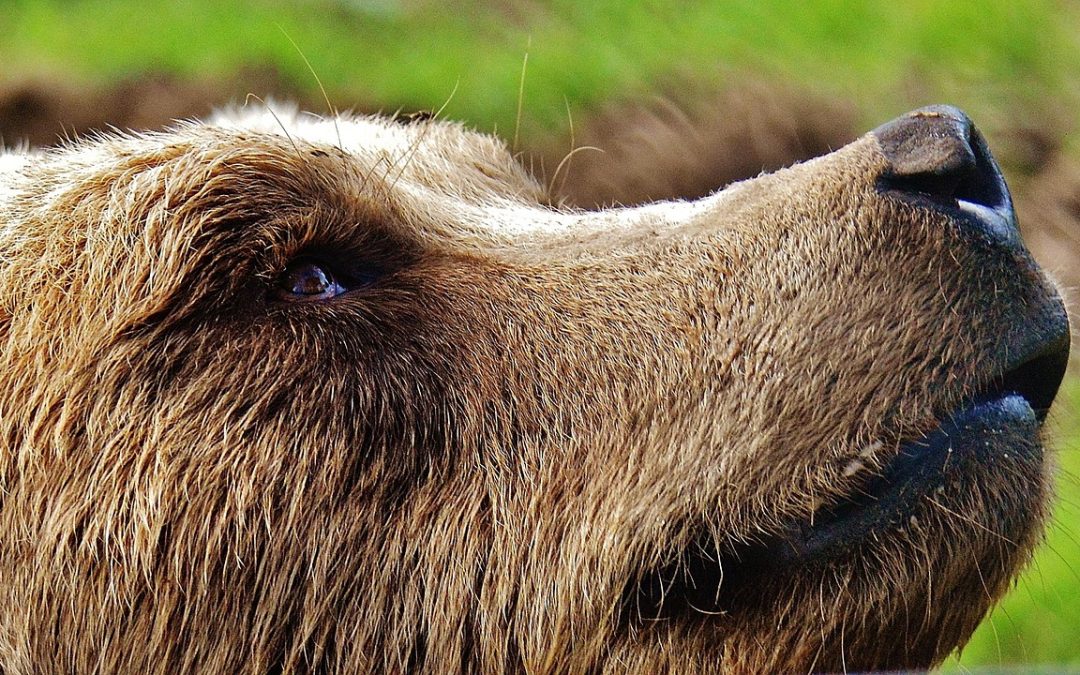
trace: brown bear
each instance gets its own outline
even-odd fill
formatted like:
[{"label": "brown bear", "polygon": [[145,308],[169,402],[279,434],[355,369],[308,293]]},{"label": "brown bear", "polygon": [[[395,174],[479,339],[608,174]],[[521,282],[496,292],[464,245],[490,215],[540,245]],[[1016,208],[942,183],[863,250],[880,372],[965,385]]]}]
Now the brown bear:
[{"label": "brown bear", "polygon": [[419,118],[311,117],[290,112],[248,111],[159,133],[97,136],[45,152],[0,154],[0,669],[3,673],[572,672],[797,672],[929,666],[962,643],[1029,556],[1046,516],[1050,476],[1039,433],[1068,359],[1069,331],[1062,303],[1020,243],[1009,193],[980,135],[962,112],[937,106],[905,115],[829,155],[736,185],[699,200],[588,212],[555,207],[497,141],[446,122]]}]

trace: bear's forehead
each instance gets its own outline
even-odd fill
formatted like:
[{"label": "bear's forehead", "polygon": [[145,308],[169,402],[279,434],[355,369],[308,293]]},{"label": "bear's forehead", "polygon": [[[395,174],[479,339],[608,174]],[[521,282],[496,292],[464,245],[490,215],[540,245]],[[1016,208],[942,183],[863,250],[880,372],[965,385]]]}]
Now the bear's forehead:
[{"label": "bear's forehead", "polygon": [[[415,216],[408,224],[421,239],[482,245],[504,245],[535,236],[558,236],[595,229],[685,222],[713,209],[721,194],[695,202],[671,202],[630,209],[610,209],[602,213],[569,212],[547,205],[543,189],[514,158],[499,139],[470,130],[458,123],[435,120],[406,121],[380,116],[341,115],[331,119],[291,109],[246,108],[217,113],[206,121],[185,123],[169,131],[132,135],[107,135],[77,140],[63,147],[43,152],[0,151],[0,208],[18,203],[37,212],[63,202],[71,191],[124,179],[131,190],[158,193],[149,184],[163,182],[172,185],[176,182],[156,168],[167,158],[190,178],[200,175],[199,165],[226,157],[239,158],[238,166],[247,165],[253,155],[265,166],[301,174],[313,172],[332,173],[347,163],[350,175],[361,176],[374,195]],[[237,180],[236,191],[246,194],[242,179]],[[311,161],[312,153],[322,155],[326,161]],[[315,184],[333,185],[333,180],[319,180]]]},{"label": "bear's forehead", "polygon": [[221,111],[207,121],[206,126],[246,134],[264,134],[287,138],[290,143],[316,146],[344,153],[372,174],[393,183],[405,182],[463,197],[483,200],[489,194],[532,202],[543,200],[543,190],[512,156],[501,141],[491,136],[471,131],[459,123],[430,119],[412,122],[405,118],[344,114],[328,117],[302,112],[292,108],[248,107]]},{"label": "bear's forehead", "polygon": [[434,127],[424,124],[414,125],[394,123],[389,117],[342,115],[335,117],[326,117],[300,111],[291,106],[280,109],[269,107],[247,107],[218,111],[204,125],[231,130],[270,134],[317,145],[333,146],[360,158],[378,153],[418,152],[420,148],[413,146],[437,128],[437,135],[445,135],[451,131],[463,136],[473,136],[469,140],[477,145],[482,137],[476,134],[470,134],[452,123],[437,123]]},{"label": "bear's forehead", "polygon": [[382,183],[405,190],[418,187],[432,195],[440,193],[472,202],[515,201],[534,204],[545,200],[544,190],[511,155],[502,142],[491,136],[471,131],[458,123],[427,119],[415,122],[383,116],[342,114],[331,118],[298,111],[295,107],[247,106],[220,111],[205,121],[185,122],[170,130],[140,134],[105,134],[79,138],[53,150],[25,152],[0,146],[0,199],[14,199],[22,190],[19,183],[47,176],[49,181],[71,185],[84,181],[98,180],[112,174],[119,165],[135,166],[143,156],[147,167],[159,163],[162,157],[183,154],[206,161],[250,150],[283,167],[290,164],[298,173],[312,168],[303,156],[315,152],[340,156],[374,184]]}]

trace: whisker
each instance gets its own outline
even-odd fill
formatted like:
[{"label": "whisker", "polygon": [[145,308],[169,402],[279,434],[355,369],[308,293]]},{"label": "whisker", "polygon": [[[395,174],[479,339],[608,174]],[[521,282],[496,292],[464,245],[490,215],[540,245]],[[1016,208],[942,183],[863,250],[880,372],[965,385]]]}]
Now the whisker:
[{"label": "whisker", "polygon": [[333,122],[338,142],[338,149],[344,153],[343,143],[339,123],[339,114],[337,109],[332,103],[322,82],[321,79],[304,53],[299,46],[287,31],[279,24],[275,24],[296,51],[315,80],[323,97],[323,99],[333,116]]},{"label": "whisker", "polygon": [[529,36],[523,58],[519,81],[518,93],[514,135],[513,134],[512,152],[517,152],[522,113],[523,103],[524,88],[529,52],[531,45],[531,36]]}]

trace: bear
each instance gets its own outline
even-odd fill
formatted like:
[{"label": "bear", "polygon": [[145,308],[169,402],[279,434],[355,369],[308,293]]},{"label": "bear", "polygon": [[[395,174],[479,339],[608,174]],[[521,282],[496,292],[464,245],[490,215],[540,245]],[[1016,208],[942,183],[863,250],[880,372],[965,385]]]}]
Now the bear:
[{"label": "bear", "polygon": [[553,202],[498,140],[431,116],[310,116],[291,109],[245,108],[158,132],[99,134],[44,151],[6,150],[0,161],[0,669],[6,674],[115,672],[342,673],[778,672],[926,668],[960,646],[1028,559],[1047,517],[1053,474],[1041,431],[1068,361],[1069,324],[1060,296],[1023,247],[1007,187],[980,133],[961,110],[939,105],[908,113],[825,155],[697,198],[585,211]]}]

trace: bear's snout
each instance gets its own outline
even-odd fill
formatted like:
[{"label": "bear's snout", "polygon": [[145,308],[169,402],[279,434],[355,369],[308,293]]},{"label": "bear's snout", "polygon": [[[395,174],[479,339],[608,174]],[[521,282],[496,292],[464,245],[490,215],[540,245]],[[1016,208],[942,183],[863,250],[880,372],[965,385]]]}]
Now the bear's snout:
[{"label": "bear's snout", "polygon": [[1021,247],[1016,215],[1005,179],[979,131],[965,113],[951,106],[932,106],[913,111],[881,126],[873,132],[889,165],[878,182],[882,189],[902,199],[929,206],[963,213],[962,222],[978,234],[1016,248]]},{"label": "bear's snout", "polygon": [[[1011,302],[1001,303],[1001,319],[998,334],[1013,352],[1001,368],[1012,389],[1023,393],[1043,418],[1054,398],[1068,362],[1069,328],[1064,306],[1058,294],[1039,275],[1021,240],[1016,212],[1004,177],[979,130],[964,112],[952,106],[939,105],[918,109],[885,124],[872,131],[888,164],[878,181],[878,188],[886,195],[912,205],[941,213],[958,235],[959,243],[973,253],[973,261],[986,264],[979,274],[971,274],[973,294],[985,293],[986,282],[1001,279],[1001,285],[993,284],[995,295],[1012,286],[1016,290]],[[1019,283],[1009,284],[1017,269],[1029,274]],[[986,363],[986,368],[992,371],[997,364]]]}]

